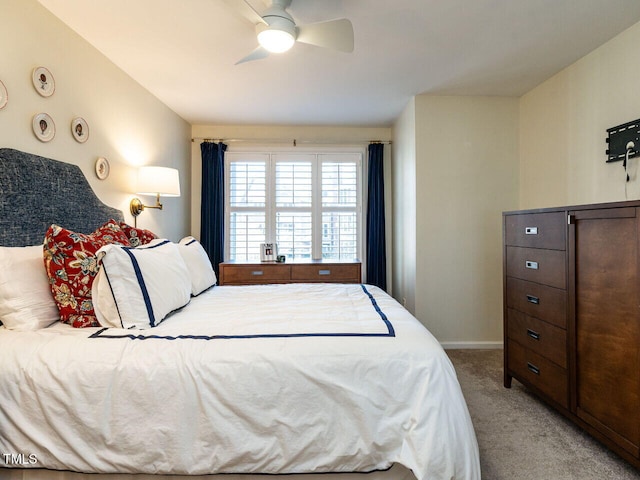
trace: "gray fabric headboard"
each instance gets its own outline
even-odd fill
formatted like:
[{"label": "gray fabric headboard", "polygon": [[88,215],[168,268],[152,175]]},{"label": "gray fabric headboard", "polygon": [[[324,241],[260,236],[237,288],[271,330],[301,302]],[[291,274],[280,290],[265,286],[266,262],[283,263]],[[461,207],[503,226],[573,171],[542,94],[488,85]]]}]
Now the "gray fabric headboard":
[{"label": "gray fabric headboard", "polygon": [[48,228],[53,222],[65,228],[82,233],[90,233],[111,218],[122,221],[124,216],[121,211],[107,206],[98,199],[78,166],[3,147],[0,151],[0,246],[23,246],[41,244]]}]

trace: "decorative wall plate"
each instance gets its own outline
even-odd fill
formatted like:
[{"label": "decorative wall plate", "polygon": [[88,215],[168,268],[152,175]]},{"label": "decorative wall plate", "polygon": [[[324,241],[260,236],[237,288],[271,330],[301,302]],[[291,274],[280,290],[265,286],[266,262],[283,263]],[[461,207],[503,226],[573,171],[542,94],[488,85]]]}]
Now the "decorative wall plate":
[{"label": "decorative wall plate", "polygon": [[43,67],[38,67],[33,70],[32,79],[34,87],[39,94],[44,97],[49,97],[54,93],[55,89],[55,81],[52,74],[47,68]]},{"label": "decorative wall plate", "polygon": [[48,142],[54,138],[55,134],[55,124],[52,119],[48,114],[44,113],[39,113],[33,116],[32,126],[34,133],[39,140],[43,142]]},{"label": "decorative wall plate", "polygon": [[86,142],[89,136],[89,129],[88,125],[85,120],[81,117],[77,117],[72,120],[71,125],[71,129],[74,139],[80,143]]},{"label": "decorative wall plate", "polygon": [[109,175],[110,171],[110,167],[109,163],[105,157],[99,157],[96,161],[95,167],[95,171],[98,178],[102,180],[106,179]]},{"label": "decorative wall plate", "polygon": [[0,109],[4,108],[7,104],[8,100],[8,93],[6,88],[2,81],[0,81]]}]

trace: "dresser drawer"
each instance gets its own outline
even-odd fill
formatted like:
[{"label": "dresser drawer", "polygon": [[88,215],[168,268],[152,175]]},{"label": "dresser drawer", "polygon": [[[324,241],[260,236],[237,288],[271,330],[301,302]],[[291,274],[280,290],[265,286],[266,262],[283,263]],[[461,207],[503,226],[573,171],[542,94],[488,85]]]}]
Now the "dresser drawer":
[{"label": "dresser drawer", "polygon": [[327,282],[350,283],[360,283],[361,279],[360,270],[360,264],[317,264],[291,265],[291,279],[295,282]]},{"label": "dresser drawer", "polygon": [[524,383],[532,386],[538,389],[563,407],[568,408],[568,387],[567,374],[566,370],[532,351],[522,346],[513,340],[508,340],[508,368],[513,374],[517,378]]},{"label": "dresser drawer", "polygon": [[564,329],[566,328],[567,305],[567,295],[565,290],[555,288],[511,277],[507,277],[507,291],[506,298],[507,307],[512,308],[531,316],[540,319]]},{"label": "dresser drawer", "polygon": [[566,216],[565,212],[550,212],[548,213],[539,213],[508,215],[504,215],[505,240],[507,245],[562,250],[566,250]]},{"label": "dresser drawer", "polygon": [[565,330],[535,318],[513,309],[507,309],[508,321],[508,338],[517,342],[528,349],[550,360],[562,368],[566,368],[567,364],[566,334]]},{"label": "dresser drawer", "polygon": [[221,284],[255,284],[278,283],[282,283],[290,281],[290,265],[266,264],[262,265],[258,264],[254,265],[225,265],[221,264]]},{"label": "dresser drawer", "polygon": [[507,275],[514,277],[547,285],[562,289],[566,289],[566,260],[564,251],[514,247],[509,246],[506,250],[506,255]]}]

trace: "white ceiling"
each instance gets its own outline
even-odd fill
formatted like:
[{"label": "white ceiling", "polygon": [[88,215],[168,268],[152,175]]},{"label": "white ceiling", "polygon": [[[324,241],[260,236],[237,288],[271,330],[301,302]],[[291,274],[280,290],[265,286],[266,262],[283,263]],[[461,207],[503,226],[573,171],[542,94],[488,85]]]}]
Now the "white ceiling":
[{"label": "white ceiling", "polygon": [[[298,24],[348,17],[353,23],[356,48],[351,55],[298,43],[289,52],[257,61],[233,65],[256,47],[254,27],[222,0],[39,0],[42,4],[123,70],[191,124],[246,124],[390,126],[414,95],[422,93],[464,95],[490,95],[519,96],[640,20],[640,0],[293,0],[289,11]],[[257,8],[270,0],[250,0]]]}]

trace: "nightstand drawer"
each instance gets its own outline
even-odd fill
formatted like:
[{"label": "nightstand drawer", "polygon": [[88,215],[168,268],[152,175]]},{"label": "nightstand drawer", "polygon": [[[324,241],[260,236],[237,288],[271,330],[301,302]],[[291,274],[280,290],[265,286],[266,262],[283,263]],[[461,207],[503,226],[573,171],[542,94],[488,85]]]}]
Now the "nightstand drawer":
[{"label": "nightstand drawer", "polygon": [[506,253],[507,257],[506,261],[507,275],[510,276],[551,286],[562,289],[566,289],[566,260],[564,251],[539,249],[516,247],[506,247]]},{"label": "nightstand drawer", "polygon": [[509,339],[516,341],[521,345],[534,352],[550,360],[562,368],[567,367],[566,330],[527,315],[514,309],[508,309],[508,335]]},{"label": "nightstand drawer", "polygon": [[536,213],[513,215],[509,215],[505,216],[505,237],[506,245],[539,248],[562,250],[566,250],[566,216],[564,212],[555,212],[551,213]]},{"label": "nightstand drawer", "polygon": [[529,315],[553,324],[564,329],[566,328],[567,306],[567,298],[566,291],[559,289],[510,277],[506,278],[507,285],[507,306]]},{"label": "nightstand drawer", "polygon": [[559,404],[566,408],[568,407],[568,387],[567,374],[566,370],[541,356],[523,347],[515,341],[508,340],[508,366],[514,376],[524,383],[532,386],[538,389]]},{"label": "nightstand drawer", "polygon": [[281,283],[310,283],[314,282],[337,283],[361,283],[361,265],[360,261],[337,263],[331,263],[313,260],[305,263],[300,262],[284,263],[269,262],[253,263],[242,263],[226,262],[220,263],[220,276],[219,281],[220,285],[239,285]]},{"label": "nightstand drawer", "polygon": [[360,283],[360,263],[356,264],[303,264],[291,266],[291,275],[292,281],[299,282],[331,282],[354,283]]},{"label": "nightstand drawer", "polygon": [[263,265],[257,264],[251,265],[224,265],[223,280],[224,284],[254,284],[281,283],[290,281],[290,265],[263,264]]}]

